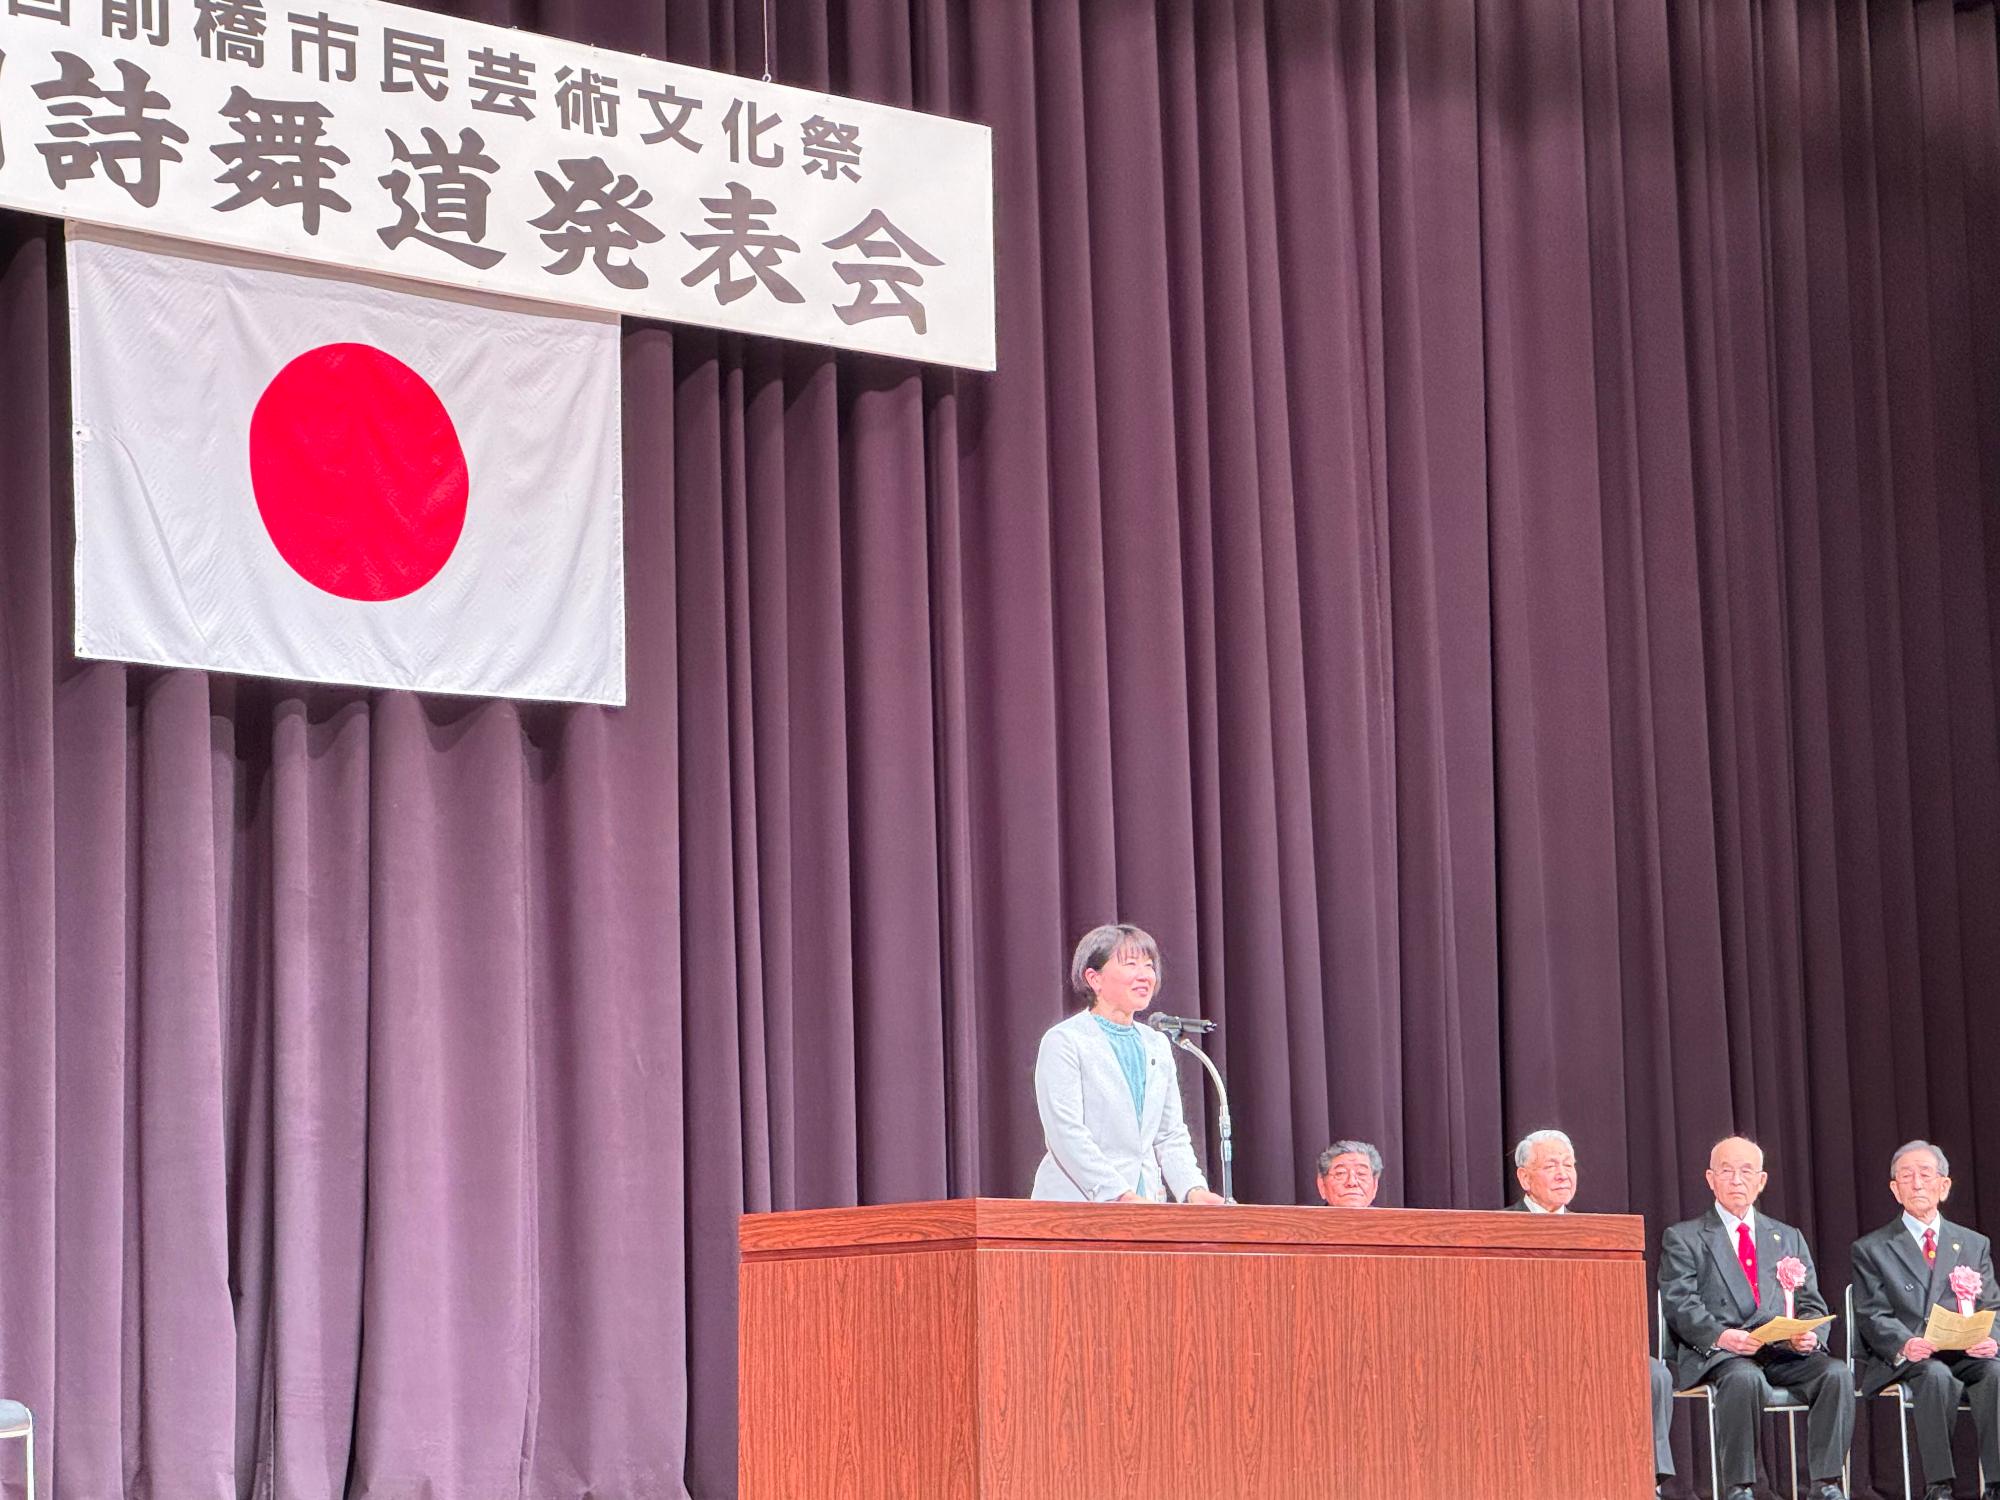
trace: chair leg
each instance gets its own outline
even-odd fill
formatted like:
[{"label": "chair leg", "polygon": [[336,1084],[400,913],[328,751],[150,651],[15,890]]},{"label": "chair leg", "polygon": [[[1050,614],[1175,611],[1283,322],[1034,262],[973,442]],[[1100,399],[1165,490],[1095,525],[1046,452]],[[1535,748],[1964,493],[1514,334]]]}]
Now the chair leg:
[{"label": "chair leg", "polygon": [[1904,1500],[1914,1500],[1910,1470],[1908,1421],[1906,1406],[1899,1388],[1896,1414],[1901,1452],[1901,1460]]},{"label": "chair leg", "polygon": [[25,1491],[26,1500],[35,1500],[36,1486],[36,1473],[34,1447],[33,1419],[31,1413],[29,1417],[29,1424],[25,1439],[24,1449],[27,1473]]},{"label": "chair leg", "polygon": [[1708,1449],[1711,1473],[1711,1495],[1714,1500],[1722,1500],[1723,1492],[1721,1488],[1715,1405],[1711,1392],[1704,1401],[1707,1418]]},{"label": "chair leg", "polygon": [[1792,1500],[1799,1500],[1803,1492],[1800,1480],[1800,1473],[1796,1442],[1796,1413],[1786,1412],[1786,1418],[1790,1480]]}]

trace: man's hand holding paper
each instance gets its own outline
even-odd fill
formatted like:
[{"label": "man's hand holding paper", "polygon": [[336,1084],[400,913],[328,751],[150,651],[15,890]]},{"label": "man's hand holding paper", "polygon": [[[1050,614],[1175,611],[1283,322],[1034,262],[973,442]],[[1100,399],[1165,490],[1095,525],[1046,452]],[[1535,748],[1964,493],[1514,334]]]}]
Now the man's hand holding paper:
[{"label": "man's hand holding paper", "polygon": [[1922,1340],[1938,1350],[1968,1351],[1989,1338],[1996,1312],[1990,1309],[1968,1314],[1953,1312],[1940,1305],[1932,1305]]},{"label": "man's hand holding paper", "polygon": [[1777,1316],[1745,1331],[1751,1339],[1762,1347],[1779,1342],[1791,1343],[1807,1333],[1817,1334],[1818,1330],[1833,1321],[1831,1314],[1814,1318],[1804,1318]]}]

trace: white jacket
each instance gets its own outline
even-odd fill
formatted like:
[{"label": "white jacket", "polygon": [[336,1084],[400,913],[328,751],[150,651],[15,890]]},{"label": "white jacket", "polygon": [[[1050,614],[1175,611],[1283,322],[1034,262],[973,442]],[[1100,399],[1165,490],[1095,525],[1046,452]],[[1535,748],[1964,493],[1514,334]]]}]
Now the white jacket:
[{"label": "white jacket", "polygon": [[1164,1035],[1140,1024],[1148,1066],[1143,1106],[1135,1119],[1130,1088],[1111,1044],[1087,1009],[1052,1027],[1043,1037],[1035,1070],[1036,1097],[1048,1148],[1037,1170],[1032,1195],[1036,1199],[1107,1202],[1136,1189],[1145,1199],[1163,1200],[1162,1180],[1183,1200],[1193,1188],[1208,1186],[1196,1160],[1186,1125],[1171,1044]]}]

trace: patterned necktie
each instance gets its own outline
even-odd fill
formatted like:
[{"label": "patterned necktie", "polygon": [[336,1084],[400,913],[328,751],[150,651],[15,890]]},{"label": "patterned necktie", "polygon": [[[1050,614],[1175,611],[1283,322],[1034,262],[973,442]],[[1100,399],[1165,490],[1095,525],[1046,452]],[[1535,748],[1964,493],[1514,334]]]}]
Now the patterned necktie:
[{"label": "patterned necktie", "polygon": [[1756,1249],[1748,1225],[1739,1223],[1737,1231],[1737,1249],[1738,1257],[1748,1280],[1753,1299],[1753,1307],[1762,1305],[1758,1284]]},{"label": "patterned necktie", "polygon": [[1923,1252],[1927,1263],[1934,1263],[1936,1258],[1934,1230],[1928,1228],[1924,1231],[1923,1240]]}]

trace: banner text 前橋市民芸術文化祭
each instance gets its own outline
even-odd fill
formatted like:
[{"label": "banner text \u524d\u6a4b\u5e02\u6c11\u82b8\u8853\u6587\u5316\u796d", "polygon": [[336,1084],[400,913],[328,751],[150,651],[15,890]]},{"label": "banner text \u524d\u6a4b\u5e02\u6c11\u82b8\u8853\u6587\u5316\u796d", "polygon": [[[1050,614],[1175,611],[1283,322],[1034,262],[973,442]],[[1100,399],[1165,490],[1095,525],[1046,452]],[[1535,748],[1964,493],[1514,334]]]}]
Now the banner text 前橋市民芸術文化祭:
[{"label": "banner text \u524d\u6a4b\u5e02\u6c11\u82b8\u8853\u6587\u5316\u796d", "polygon": [[979,125],[649,60],[371,0],[0,0],[0,206],[531,298],[982,369],[994,366],[991,132]]}]

